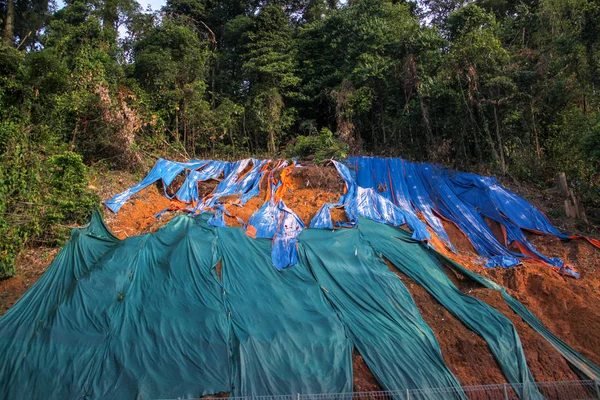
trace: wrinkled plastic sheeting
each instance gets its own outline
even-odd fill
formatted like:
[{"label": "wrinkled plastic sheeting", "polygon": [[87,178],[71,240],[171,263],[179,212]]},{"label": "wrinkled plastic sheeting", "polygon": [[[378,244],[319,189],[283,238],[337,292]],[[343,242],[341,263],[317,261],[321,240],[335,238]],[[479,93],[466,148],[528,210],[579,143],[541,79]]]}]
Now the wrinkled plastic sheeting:
[{"label": "wrinkled plastic sheeting", "polygon": [[[557,236],[562,239],[570,237],[557,230],[541,212],[528,202],[500,185],[494,178],[465,173],[453,172],[439,166],[429,164],[413,163],[400,159],[385,159],[374,157],[351,157],[347,161],[359,186],[381,192],[387,198],[391,198],[394,204],[404,209],[411,208],[417,213],[421,213],[430,227],[451,250],[455,251],[439,217],[452,222],[466,235],[478,253],[486,259],[485,266],[489,268],[499,266],[509,268],[519,264],[521,258],[533,258],[559,270],[563,273],[576,277],[580,275],[561,260],[541,254],[522,232],[523,229]],[[483,218],[483,216],[495,221],[502,226],[506,239],[506,243],[500,243]],[[509,250],[508,246],[515,242],[520,252]]]},{"label": "wrinkled plastic sheeting", "polygon": [[481,176],[470,173],[455,173],[449,175],[454,192],[464,201],[479,209],[482,214],[496,222],[503,223],[502,216],[504,216],[519,228],[553,235],[563,239],[570,238],[551,224],[547,217],[530,203],[505,188],[492,177]]},{"label": "wrinkled plastic sheeting", "polygon": [[391,262],[404,273],[428,291],[436,300],[470,329],[482,337],[487,343],[489,348],[505,376],[507,381],[514,384],[513,388],[520,398],[533,399],[544,399],[533,384],[534,380],[528,367],[519,336],[512,322],[500,312],[483,302],[460,291],[447,276],[437,258],[430,250],[413,241],[407,232],[388,226],[383,226],[368,220],[362,220],[357,227],[362,237],[368,241],[375,250]]},{"label": "wrinkled plastic sheeting", "polygon": [[461,274],[487,288],[495,290],[501,293],[502,297],[512,310],[553,346],[581,375],[586,377],[591,380],[600,380],[600,368],[563,341],[553,333],[526,307],[507,292],[506,288],[489,279],[466,268],[434,250],[431,250],[441,262]]},{"label": "wrinkled plastic sheeting", "polygon": [[191,169],[197,169],[207,164],[207,161],[193,160],[187,163],[183,163],[171,161],[159,158],[154,166],[143,180],[129,189],[121,193],[116,195],[105,203],[112,212],[117,213],[124,204],[129,198],[157,181],[162,180],[165,192],[165,196],[169,197],[165,189],[172,183],[176,176],[183,172],[186,168]]},{"label": "wrinkled plastic sheeting", "polygon": [[333,229],[330,212],[330,208],[343,206],[350,222],[356,222],[359,217],[368,218],[378,222],[398,226],[407,225],[413,232],[413,238],[416,240],[429,240],[430,236],[425,224],[418,219],[411,209],[402,208],[396,205],[390,200],[391,194],[388,189],[388,194],[384,196],[371,188],[365,188],[358,185],[356,177],[347,166],[339,162],[333,161],[335,167],[345,183],[346,191],[340,198],[337,204],[328,203],[321,207],[317,214],[311,221],[311,228],[324,228]]},{"label": "wrinkled plastic sheeting", "polygon": [[[300,238],[301,267],[310,269],[326,297],[337,311],[352,341],[377,380],[385,390],[397,390],[405,388],[422,388],[451,387],[455,389],[446,393],[447,398],[461,399],[465,398],[458,381],[445,364],[439,345],[433,333],[421,316],[409,292],[400,279],[394,275],[366,241],[362,240],[357,229],[345,229],[333,231],[318,229],[310,229],[303,232]],[[437,399],[440,394],[422,392],[418,398]]]},{"label": "wrinkled plastic sheeting", "polygon": [[233,333],[232,348],[232,396],[246,396],[277,395],[293,393],[339,393],[352,392],[352,343],[346,336],[346,332],[335,311],[329,304],[309,269],[299,264],[292,268],[278,271],[270,267],[271,242],[267,240],[249,238],[240,228],[217,229],[219,252],[222,256],[222,274],[224,295],[231,314],[230,319]]},{"label": "wrinkled plastic sheeting", "polygon": [[524,256],[510,250],[500,243],[482,217],[472,206],[460,200],[451,189],[451,185],[444,170],[438,166],[423,164],[419,164],[420,178],[425,184],[430,195],[435,201],[435,206],[442,216],[456,224],[461,231],[465,233],[478,253],[487,259],[486,266],[491,268],[498,266],[509,268],[519,264],[519,258]]},{"label": "wrinkled plastic sheeting", "polygon": [[214,251],[215,235],[187,217],[178,217],[153,234],[132,237],[121,241],[110,235],[97,214],[88,227],[73,231],[71,238],[44,274],[20,300],[0,320],[0,399],[41,399],[102,398],[111,399],[196,397],[230,390],[229,355],[229,323],[222,297],[222,290],[214,272]]},{"label": "wrinkled plastic sheeting", "polygon": [[[185,181],[174,197],[183,202],[192,204],[199,202],[192,210],[199,212],[214,208],[219,202],[219,197],[230,195],[240,195],[240,202],[243,206],[249,199],[259,194],[260,188],[260,182],[266,172],[266,168],[271,161],[267,160],[246,159],[235,162],[194,160],[184,163],[166,160],[161,158],[157,160],[156,164],[142,181],[126,191],[116,195],[105,203],[110,210],[117,213],[126,201],[132,196],[157,181],[162,180],[166,196],[172,198],[167,194],[166,189],[181,172],[188,171]],[[205,202],[200,199],[197,186],[198,182],[207,181],[213,179],[218,179],[223,174],[223,178]],[[252,163],[251,169],[242,176],[242,172]]]},{"label": "wrinkled plastic sheeting", "polygon": [[[225,392],[238,396],[277,395],[283,393],[335,393],[352,392],[352,346],[341,323],[308,270],[297,268],[279,272],[269,267],[270,241],[249,239],[242,230],[213,228],[207,225],[208,214],[178,216],[154,233],[119,240],[110,233],[97,213],[89,226],[73,231],[71,238],[44,274],[0,320],[0,399],[55,400],[82,398],[114,399],[192,398]],[[221,259],[221,278],[214,268]]]},{"label": "wrinkled plastic sheeting", "polygon": [[[272,161],[268,160],[245,159],[233,163],[229,163],[230,170],[222,181],[218,184],[210,198],[203,207],[212,208],[219,202],[219,197],[231,195],[241,195],[240,201],[242,205],[250,198],[258,195],[260,189],[259,185],[262,178],[266,172],[265,167]],[[252,161],[253,166],[247,173],[242,176],[242,173]]]},{"label": "wrinkled plastic sheeting", "polygon": [[213,179],[217,179],[223,172],[228,162],[218,161],[210,161],[199,170],[192,170],[187,176],[185,181],[176,194],[176,197],[181,201],[190,203],[199,200],[198,186],[198,182],[203,181],[207,181]]},{"label": "wrinkled plastic sheeting", "polygon": [[305,228],[304,224],[297,214],[287,207],[282,200],[276,200],[272,197],[264,203],[262,207],[251,216],[248,223],[249,229],[254,229],[253,236],[259,238],[273,239],[272,248],[272,262],[276,269],[283,269],[296,264],[298,260],[298,251],[297,249],[298,237]]}]

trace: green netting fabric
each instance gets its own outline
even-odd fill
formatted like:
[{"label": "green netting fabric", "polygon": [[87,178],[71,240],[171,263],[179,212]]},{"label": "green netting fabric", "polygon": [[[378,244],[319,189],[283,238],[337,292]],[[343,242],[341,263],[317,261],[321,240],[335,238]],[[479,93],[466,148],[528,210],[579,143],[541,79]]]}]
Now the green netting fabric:
[{"label": "green netting fabric", "polygon": [[[510,320],[492,307],[475,298],[462,293],[452,282],[445,273],[436,257],[431,251],[412,239],[410,233],[387,225],[383,225],[363,218],[359,223],[359,229],[361,236],[370,243],[377,252],[385,257],[403,272],[423,287],[441,304],[469,328],[481,336],[486,342],[507,379],[511,383],[525,384],[535,382],[527,366],[525,355],[516,329]],[[530,399],[543,398],[534,385],[516,385],[515,389],[520,396]]]},{"label": "green netting fabric", "polygon": [[[423,320],[413,300],[405,286],[387,267],[381,258],[377,256],[367,242],[361,239],[357,229],[345,229],[332,232],[325,230],[305,230],[300,237],[301,266],[311,268],[317,281],[344,323],[352,340],[376,378],[385,389],[392,390],[405,388],[456,387],[460,393],[460,384],[444,363],[439,345],[433,333]],[[460,394],[447,394],[451,397],[462,398]],[[431,394],[432,398],[437,398],[439,394]]]},{"label": "green netting fabric", "polygon": [[511,308],[517,314],[560,352],[563,357],[578,371],[581,376],[591,380],[600,380],[600,368],[567,344],[549,330],[533,313],[517,300],[509,294],[504,287],[490,280],[485,277],[467,269],[441,254],[434,252],[441,261],[461,274],[470,278],[488,288],[496,290],[500,292],[506,302]]},{"label": "green netting fabric", "polygon": [[[119,240],[112,235],[96,213],[88,226],[74,231],[70,240],[45,273],[23,297],[0,320],[0,399],[69,399],[192,398],[226,391],[235,396],[281,395],[300,393],[336,393],[352,391],[352,347],[356,346],[383,387],[389,390],[432,387],[455,387],[460,394],[459,383],[445,365],[436,338],[421,317],[406,287],[386,266],[381,253],[428,290],[443,305],[486,340],[510,382],[531,382],[517,334],[508,320],[488,306],[459,292],[444,274],[436,257],[443,257],[413,241],[403,231],[366,220],[359,221],[359,228],[334,231],[308,229],[300,237],[301,263],[280,272],[271,266],[271,240],[248,238],[242,229],[208,227],[209,215],[177,217],[155,233]],[[549,341],[587,377],[599,380],[600,370],[547,330],[537,318],[496,284],[444,258],[443,262],[486,286],[500,291],[510,306]],[[521,396],[540,397],[533,387]],[[216,269],[220,261],[222,281]]]},{"label": "green netting fabric", "polygon": [[219,285],[212,275],[214,234],[188,218],[179,218],[155,234],[135,237],[120,241],[107,234],[99,234],[102,224],[97,215],[88,228],[74,232],[72,238],[36,285],[0,321],[0,375],[4,384],[0,390],[0,397],[13,399],[120,398],[192,397],[229,390],[228,357],[228,323]]},{"label": "green netting fabric", "polygon": [[[88,227],[73,232],[72,237],[43,276],[0,321],[0,399],[69,399],[191,398],[221,392],[243,395],[336,392],[352,391],[351,345],[340,322],[308,271],[296,268],[279,273],[270,266],[270,240],[251,240],[239,229],[218,230],[207,226],[205,217],[179,216],[157,232],[118,241],[104,226],[98,214]],[[215,266],[223,258],[223,285],[217,275]]]},{"label": "green netting fabric", "polygon": [[316,282],[306,267],[299,265],[279,271],[271,267],[271,241],[266,239],[250,239],[242,229],[217,228],[218,246],[223,262],[223,283],[227,308],[231,314],[233,337],[232,348],[233,362],[232,366],[233,396],[308,393],[339,393],[352,391],[352,367],[351,360],[352,344],[345,334],[344,328],[334,311],[329,305]]}]

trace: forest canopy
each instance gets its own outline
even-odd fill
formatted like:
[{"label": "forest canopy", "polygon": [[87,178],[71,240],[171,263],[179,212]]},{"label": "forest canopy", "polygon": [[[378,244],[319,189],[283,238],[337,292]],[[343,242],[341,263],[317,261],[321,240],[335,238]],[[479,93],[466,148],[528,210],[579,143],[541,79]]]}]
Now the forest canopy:
[{"label": "forest canopy", "polygon": [[98,203],[98,196],[89,184],[89,173],[96,168],[136,170],[152,157],[169,154],[184,158],[234,158],[246,155],[312,158],[316,161],[353,154],[387,155],[507,176],[531,182],[543,182],[559,171],[565,171],[587,202],[598,202],[600,163],[600,3],[592,0],[431,0],[409,1],[365,0],[168,0],[160,10],[145,12],[135,0],[69,0],[59,6],[47,0],[0,0],[1,49],[0,54],[0,280],[13,274],[15,256],[23,244],[59,245],[65,238],[70,224],[83,222]]}]

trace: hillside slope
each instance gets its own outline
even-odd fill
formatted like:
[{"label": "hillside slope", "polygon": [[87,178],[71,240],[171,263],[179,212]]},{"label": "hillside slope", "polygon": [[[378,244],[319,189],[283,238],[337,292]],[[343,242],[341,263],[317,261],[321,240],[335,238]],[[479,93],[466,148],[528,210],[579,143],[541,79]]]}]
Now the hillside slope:
[{"label": "hillside slope", "polygon": [[[555,334],[595,363],[600,365],[600,337],[596,334],[600,329],[600,252],[584,240],[562,241],[554,237],[529,234],[528,238],[545,254],[561,258],[577,268],[581,275],[579,279],[565,277],[538,263],[526,261],[520,266],[509,269],[487,269],[482,267],[472,246],[462,232],[447,222],[445,227],[453,243],[457,246],[458,254],[450,253],[432,231],[432,243],[437,250],[470,269],[483,275],[508,288],[508,292],[529,308]],[[423,317],[439,341],[445,361],[462,385],[474,385],[507,382],[483,339],[470,330],[438,303],[420,286],[389,263],[390,268],[408,287]],[[450,270],[445,271],[460,290],[483,301],[502,312],[513,322],[521,339],[529,366],[536,381],[577,380],[577,376],[558,352],[514,313],[497,292],[482,287]],[[160,185],[152,185],[137,194],[125,204],[117,215],[105,210],[105,221],[114,234],[120,238],[151,232],[156,230],[182,211],[170,211],[156,218],[158,213],[169,207],[178,208],[177,202],[172,202],[164,196]],[[336,201],[345,189],[335,168],[311,166],[306,168],[292,170],[290,190],[284,193],[284,201],[307,224],[324,203]],[[43,272],[56,254],[57,249],[37,249],[24,251],[19,258],[19,267],[15,277],[0,283],[0,312],[4,313]],[[247,224],[249,217],[263,204],[268,185],[264,182],[259,196],[253,198],[242,207],[234,205],[226,206],[231,215],[225,218],[229,225],[242,226],[237,217]],[[357,351],[353,355],[355,391],[370,391],[381,389]],[[133,177],[116,180],[114,187],[102,188],[103,200],[131,185]],[[345,222],[344,210],[334,209],[332,215],[334,221]],[[215,182],[199,183],[199,192],[209,192],[215,187]],[[167,189],[167,193],[175,193],[183,181],[177,178]],[[546,196],[542,191],[526,186],[528,196]],[[491,221],[487,221],[494,232],[499,233],[499,228]],[[561,218],[559,226],[570,222]],[[547,212],[542,203],[537,203],[541,210]]]}]

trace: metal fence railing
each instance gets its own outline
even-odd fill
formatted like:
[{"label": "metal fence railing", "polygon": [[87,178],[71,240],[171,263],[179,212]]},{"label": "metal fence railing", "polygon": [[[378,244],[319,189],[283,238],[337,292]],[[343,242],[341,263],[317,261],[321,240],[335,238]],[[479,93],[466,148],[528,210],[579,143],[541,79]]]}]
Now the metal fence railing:
[{"label": "metal fence railing", "polygon": [[[247,397],[228,397],[228,399],[241,400],[424,400],[452,398],[460,398],[460,389],[450,387],[445,388],[410,389],[393,391],[365,392],[359,392],[332,394],[299,394]],[[600,381],[587,380],[581,381],[537,382],[528,385],[535,385],[540,393],[548,400],[600,400]],[[465,386],[461,388],[468,400],[528,400],[519,398],[516,391],[523,392],[524,384],[491,384],[493,385]],[[223,399],[223,397],[204,397],[203,400],[210,399]]]}]

